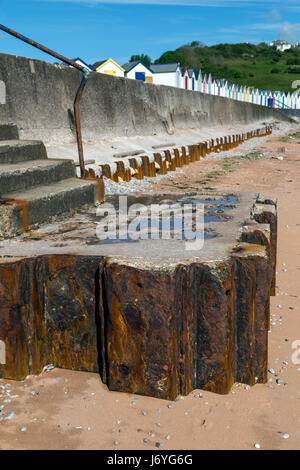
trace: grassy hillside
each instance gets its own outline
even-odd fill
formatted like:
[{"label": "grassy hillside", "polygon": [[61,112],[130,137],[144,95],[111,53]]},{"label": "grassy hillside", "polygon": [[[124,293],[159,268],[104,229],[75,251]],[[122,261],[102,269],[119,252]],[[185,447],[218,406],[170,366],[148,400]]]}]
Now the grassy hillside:
[{"label": "grassy hillside", "polygon": [[180,47],[174,51],[167,51],[160,58],[155,61],[157,63],[180,62],[182,66],[186,66],[197,69],[201,68],[203,73],[211,73],[213,77],[225,78],[234,83],[251,86],[261,89],[288,91],[296,91],[292,89],[292,82],[300,78],[300,50],[295,48],[284,52],[278,51],[264,43],[259,45],[247,44],[221,44],[214,46],[208,47],[196,41],[187,45]]}]

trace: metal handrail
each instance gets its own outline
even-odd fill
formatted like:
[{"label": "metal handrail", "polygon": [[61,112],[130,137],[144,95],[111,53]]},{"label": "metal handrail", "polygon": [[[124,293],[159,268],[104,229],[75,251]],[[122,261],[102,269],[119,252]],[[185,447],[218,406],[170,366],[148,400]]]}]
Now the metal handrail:
[{"label": "metal handrail", "polygon": [[85,87],[90,71],[84,67],[71,60],[36,42],[31,39],[26,37],[19,33],[0,24],[0,30],[1,30],[15,37],[52,56],[73,67],[77,69],[83,73],[83,77],[77,91],[74,102],[74,113],[76,129],[77,144],[78,150],[80,168],[81,178],[85,177],[85,167],[83,149],[81,128],[80,117],[79,102]]},{"label": "metal handrail", "polygon": [[296,111],[297,109],[298,108],[293,108],[289,106],[285,103],[284,103],[281,101],[277,99],[275,99],[275,103],[282,105],[284,106],[280,109],[292,110],[290,111]]},{"label": "metal handrail", "polygon": [[300,109],[294,108],[293,108],[289,106],[284,103],[280,102],[280,100],[275,99],[275,103],[283,105],[284,106],[278,109],[281,109],[287,113],[293,115],[295,117],[300,118]]}]

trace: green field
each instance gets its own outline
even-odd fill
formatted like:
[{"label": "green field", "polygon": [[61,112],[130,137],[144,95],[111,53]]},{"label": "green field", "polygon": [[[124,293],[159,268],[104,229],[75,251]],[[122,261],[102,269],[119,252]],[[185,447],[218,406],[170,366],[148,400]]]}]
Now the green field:
[{"label": "green field", "polygon": [[261,89],[287,91],[295,91],[292,87],[293,81],[300,79],[300,50],[296,48],[283,52],[278,51],[264,43],[257,45],[249,44],[245,43],[241,44],[221,44],[209,47],[195,41],[187,45],[180,47],[174,51],[166,51],[160,58],[155,61],[157,63],[180,62],[182,66],[196,69],[198,71],[201,67],[202,73],[211,73],[213,77],[224,78],[233,83],[250,86]]}]

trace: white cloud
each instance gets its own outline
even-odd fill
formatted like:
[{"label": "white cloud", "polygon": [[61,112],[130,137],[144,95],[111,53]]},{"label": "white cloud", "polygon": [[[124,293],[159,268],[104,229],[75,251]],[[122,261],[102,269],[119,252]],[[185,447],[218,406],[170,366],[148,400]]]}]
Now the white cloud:
[{"label": "white cloud", "polygon": [[266,17],[266,21],[271,23],[275,23],[280,21],[282,20],[282,16],[279,10],[278,9],[274,9],[269,12],[269,13]]},{"label": "white cloud", "polygon": [[278,38],[294,43],[296,42],[298,37],[298,33],[300,29],[300,25],[298,24],[292,24],[288,22],[284,22],[281,27],[277,32]]},{"label": "white cloud", "polygon": [[274,34],[274,39],[278,39],[285,40],[292,43],[295,43],[300,35],[300,23],[281,22],[257,23],[252,23],[240,25],[238,26],[236,25],[231,28],[220,28],[219,33],[243,34],[247,33],[251,34],[256,33],[266,32]]}]

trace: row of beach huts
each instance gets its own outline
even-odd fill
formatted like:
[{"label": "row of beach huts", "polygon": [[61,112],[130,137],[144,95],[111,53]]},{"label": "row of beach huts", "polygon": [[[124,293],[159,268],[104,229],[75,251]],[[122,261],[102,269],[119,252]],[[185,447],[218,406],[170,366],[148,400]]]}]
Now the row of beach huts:
[{"label": "row of beach huts", "polygon": [[224,79],[214,77],[210,74],[202,74],[201,70],[197,71],[193,69],[185,68],[181,67],[180,63],[154,64],[147,66],[141,61],[129,62],[121,66],[111,58],[97,63],[93,66],[87,64],[79,57],[73,60],[90,71],[92,71],[118,77],[123,77],[157,85],[163,85],[220,96],[231,99],[253,103],[259,105],[276,108],[295,109],[300,109],[300,95],[297,93],[287,93],[279,91],[261,90],[252,87],[233,84]]}]

